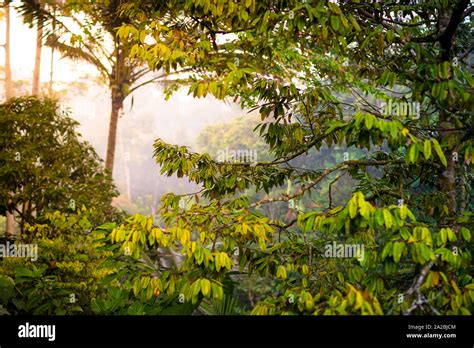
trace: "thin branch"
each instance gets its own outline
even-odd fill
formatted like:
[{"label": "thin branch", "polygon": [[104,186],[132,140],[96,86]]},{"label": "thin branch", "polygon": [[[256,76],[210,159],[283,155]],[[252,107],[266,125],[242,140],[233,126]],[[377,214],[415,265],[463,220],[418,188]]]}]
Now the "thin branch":
[{"label": "thin branch", "polygon": [[329,199],[329,205],[328,209],[331,209],[332,207],[332,185],[338,181],[344,174],[345,173],[342,173],[333,180],[329,185],[328,193]]},{"label": "thin branch", "polygon": [[250,205],[251,207],[260,206],[260,205],[280,201],[288,201],[298,197],[304,195],[304,193],[310,190],[319,183],[326,177],[330,174],[345,167],[345,166],[360,165],[370,166],[375,165],[398,164],[404,163],[404,160],[384,160],[380,161],[362,160],[361,161],[355,160],[349,160],[340,163],[331,168],[325,169],[320,175],[320,176],[307,185],[302,185],[298,191],[292,195],[285,194],[279,197],[263,199],[254,203]]},{"label": "thin branch", "polygon": [[129,90],[129,94],[133,93],[134,91],[143,86],[156,81],[165,77],[172,75],[186,72],[191,71],[194,69],[192,68],[187,68],[182,70],[169,73],[166,73],[155,77],[146,81],[135,86]]}]

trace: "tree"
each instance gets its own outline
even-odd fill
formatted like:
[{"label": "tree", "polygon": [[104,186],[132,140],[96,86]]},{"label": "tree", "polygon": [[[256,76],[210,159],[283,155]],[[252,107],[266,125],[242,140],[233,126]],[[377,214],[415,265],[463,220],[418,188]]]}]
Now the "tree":
[{"label": "tree", "polygon": [[0,146],[2,153],[0,160],[0,190],[1,194],[0,209],[2,213],[9,212],[18,214],[21,233],[28,233],[28,225],[41,222],[46,213],[58,210],[62,212],[74,212],[83,206],[92,207],[98,212],[96,217],[101,223],[114,218],[117,214],[111,206],[111,200],[117,194],[110,177],[103,170],[101,161],[91,146],[79,140],[75,128],[78,124],[60,110],[57,102],[48,99],[40,100],[33,98],[13,98],[0,106]]},{"label": "tree", "polygon": [[[116,28],[124,24],[131,23],[120,15],[119,7],[120,1],[66,1],[61,4],[57,3],[49,8],[40,6],[37,2],[25,3],[19,5],[26,22],[30,23],[35,20],[43,24],[46,45],[54,48],[67,58],[83,60],[91,64],[98,70],[111,92],[111,109],[106,160],[106,168],[113,172],[115,153],[117,129],[120,113],[123,107],[124,100],[138,88],[149,83],[156,82],[167,74],[162,74],[147,78],[146,77],[150,70],[138,60],[129,58],[130,48],[129,40],[120,38],[116,34]],[[64,23],[64,18],[71,18],[75,25],[68,26]]]},{"label": "tree", "polygon": [[5,314],[16,315],[20,314],[49,315],[92,314],[91,299],[106,296],[108,288],[100,283],[111,269],[105,267],[101,269],[96,268],[108,257],[109,252],[101,248],[101,241],[93,234],[84,231],[95,229],[98,225],[92,221],[97,220],[97,211],[81,208],[74,212],[62,213],[58,211],[46,213],[43,217],[42,223],[32,225],[28,227],[28,233],[19,236],[16,243],[28,243],[35,246],[26,258],[1,258],[0,263],[0,310]]},{"label": "tree", "polygon": [[[37,96],[39,95],[40,89],[41,79],[40,75],[41,71],[41,54],[42,50],[43,30],[43,25],[39,17],[37,21],[36,36],[36,42],[35,59],[33,76],[32,83],[32,95]],[[44,6],[42,2],[38,0],[38,5],[40,8]]]},{"label": "tree", "polygon": [[[255,163],[219,163],[206,154],[192,153],[185,147],[156,141],[154,154],[163,174],[185,176],[203,186],[202,195],[211,201],[202,205],[198,196],[190,196],[186,206],[179,204],[184,197],[169,195],[163,198],[162,212],[163,222],[155,227],[152,221],[136,219],[113,231],[112,239],[137,258],[159,246],[182,252],[183,260],[175,270],[155,269],[153,275],[160,277],[163,291],[183,293],[187,300],[195,303],[209,297],[222,298],[226,283],[238,272],[272,277],[274,291],[256,304],[251,313],[376,314],[388,313],[421,314],[472,314],[474,290],[471,257],[472,197],[473,120],[471,116],[474,80],[466,59],[471,51],[472,31],[465,19],[473,12],[468,1],[460,0],[450,5],[443,0],[417,4],[336,2],[265,1],[225,2],[219,0],[189,1],[158,3],[147,1],[123,3],[123,11],[133,18],[151,18],[150,26],[138,29],[125,24],[118,32],[122,37],[134,34],[136,43],[131,49],[132,57],[146,60],[153,66],[180,67],[195,66],[198,72],[179,82],[190,86],[190,92],[199,97],[210,93],[218,98],[229,96],[241,98],[243,104],[258,109],[264,121],[258,129],[276,159]],[[316,209],[300,214],[293,224],[271,220],[258,209],[262,205],[286,202],[308,195],[334,173],[346,173],[358,181],[351,198],[344,204]],[[312,149],[344,145],[373,151],[359,158],[346,158],[330,167],[307,170],[293,167],[290,162]],[[294,193],[276,195],[254,202],[236,193],[251,188],[268,193],[288,180],[299,181]],[[152,42],[139,39],[145,36],[153,38]],[[230,40],[223,40],[227,34],[234,34]]]},{"label": "tree", "polygon": [[[10,58],[10,7],[9,3],[4,4],[5,12],[5,19],[6,23],[5,38],[4,51],[5,49],[5,98],[7,101],[13,96],[12,85],[12,78]],[[7,212],[6,215],[6,233],[12,235],[14,232],[14,214]]]},{"label": "tree", "polygon": [[10,7],[9,3],[4,5],[5,13],[5,20],[6,24],[5,37],[5,42],[4,46],[5,54],[5,96],[6,100],[10,99],[13,93],[12,90],[12,75],[11,71],[10,50]]}]

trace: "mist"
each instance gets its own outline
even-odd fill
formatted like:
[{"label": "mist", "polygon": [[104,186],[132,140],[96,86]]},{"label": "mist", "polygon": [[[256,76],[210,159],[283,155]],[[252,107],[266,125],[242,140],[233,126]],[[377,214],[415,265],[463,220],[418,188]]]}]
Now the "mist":
[{"label": "mist", "polygon": [[[153,159],[153,144],[156,139],[160,138],[171,144],[184,145],[194,151],[198,151],[196,140],[199,134],[206,126],[228,122],[235,117],[245,115],[246,111],[242,110],[235,102],[217,100],[213,97],[197,98],[187,94],[186,88],[180,89],[166,101],[163,86],[158,84],[148,84],[138,89],[126,98],[119,122],[118,129],[113,177],[120,194],[113,204],[131,214],[139,212],[147,214],[153,212],[162,195],[172,191],[179,194],[192,192],[198,190],[197,185],[189,182],[186,178],[168,177],[160,175],[160,169]],[[61,58],[58,52],[51,52],[51,48],[43,47],[41,66],[41,93],[46,95],[51,85],[54,97],[59,99],[61,107],[69,112],[69,116],[80,123],[78,130],[83,140],[90,142],[100,157],[105,161],[111,106],[109,88],[104,84],[94,66],[82,61]],[[16,96],[29,95],[31,91],[31,80],[33,73],[36,33],[35,29],[25,25],[16,10],[12,9],[11,31],[13,35],[11,40],[12,72]],[[0,83],[0,97],[4,97],[4,85]],[[4,55],[0,55],[0,67],[4,62]],[[4,24],[1,23],[0,31],[3,37]],[[154,76],[150,72],[147,77]],[[51,77],[51,63],[53,68]]]}]

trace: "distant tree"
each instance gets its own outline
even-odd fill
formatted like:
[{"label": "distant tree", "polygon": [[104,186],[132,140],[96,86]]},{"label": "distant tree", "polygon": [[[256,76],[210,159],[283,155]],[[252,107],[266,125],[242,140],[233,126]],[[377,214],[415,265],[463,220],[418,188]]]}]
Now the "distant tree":
[{"label": "distant tree", "polygon": [[40,222],[45,213],[57,210],[64,212],[72,212],[83,206],[92,207],[99,213],[98,218],[104,220],[114,218],[114,210],[111,206],[111,200],[117,193],[109,175],[105,173],[100,159],[89,144],[80,140],[75,128],[78,123],[59,110],[59,106],[56,102],[48,99],[40,100],[30,97],[25,98],[13,98],[0,105],[0,207],[2,213],[17,213],[21,232],[25,232],[25,225]]},{"label": "distant tree", "polygon": [[235,119],[231,122],[223,124],[221,123],[209,126],[202,130],[197,139],[197,142],[201,150],[210,154],[216,159],[219,157],[219,153],[226,150],[251,150],[257,152],[257,160],[263,161],[271,159],[268,146],[253,129],[258,126],[259,122],[257,115],[247,115]]},{"label": "distant tree", "polygon": [[[36,29],[36,37],[35,56],[34,69],[33,73],[32,86],[32,96],[38,96],[40,92],[41,78],[41,61],[43,41],[43,26],[41,18],[37,18]],[[40,8],[44,7],[43,1],[36,1],[36,2]]]},{"label": "distant tree", "polygon": [[[61,53],[63,57],[80,60],[90,63],[96,68],[107,85],[111,92],[111,109],[106,160],[106,168],[112,172],[114,165],[117,131],[120,113],[123,108],[124,100],[137,89],[147,84],[158,81],[168,75],[169,71],[158,75],[149,76],[150,69],[139,60],[130,58],[130,40],[116,35],[116,29],[122,25],[131,23],[129,19],[120,15],[120,1],[111,0],[105,1],[69,1],[55,2],[54,6],[42,6],[36,2],[25,2],[18,6],[26,22],[31,23],[35,21],[43,24],[46,45],[54,48]],[[65,24],[65,18],[71,19],[73,24],[69,25]],[[135,25],[141,25],[136,20]]]},{"label": "distant tree", "polygon": [[10,38],[11,22],[10,5],[8,2],[4,4],[5,18],[5,24],[6,28],[5,33],[5,41],[4,45],[5,59],[5,65],[4,69],[5,79],[5,99],[7,100],[11,98],[13,94],[12,85],[12,76],[10,54]]},{"label": "distant tree", "polygon": [[[5,34],[5,42],[4,46],[5,54],[5,65],[4,69],[5,75],[5,99],[8,101],[13,95],[12,80],[12,76],[10,54],[10,38],[11,22],[10,5],[7,1],[4,5],[5,15],[5,23],[6,27]],[[10,235],[14,233],[14,217],[13,213],[7,212],[6,215],[6,233]]]}]

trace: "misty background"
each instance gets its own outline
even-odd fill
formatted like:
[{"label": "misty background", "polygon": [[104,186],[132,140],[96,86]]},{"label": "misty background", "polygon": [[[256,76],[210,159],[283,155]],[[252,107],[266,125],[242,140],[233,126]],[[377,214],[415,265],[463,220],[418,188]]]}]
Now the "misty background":
[{"label": "misty background", "polygon": [[[159,202],[162,195],[169,192],[174,192],[178,194],[197,191],[198,187],[184,178],[160,176],[159,169],[153,158],[153,143],[158,137],[169,143],[189,146],[194,151],[200,151],[196,140],[202,130],[207,126],[229,122],[236,117],[247,114],[237,104],[218,100],[211,96],[199,99],[187,94],[187,89],[179,90],[166,101],[162,86],[155,84],[150,84],[140,88],[127,98],[119,121],[113,179],[121,195],[114,201],[115,205],[129,213],[139,213],[150,214]],[[84,62],[61,58],[59,52],[54,52],[53,57],[50,48],[42,47],[41,75],[42,93],[47,92],[49,84],[52,60],[53,70],[53,89],[64,109],[70,110],[70,116],[81,124],[77,129],[83,139],[91,143],[100,157],[105,160],[110,113],[110,91],[100,78],[94,66]],[[13,8],[11,14],[11,55],[12,75],[15,96],[30,95],[35,55],[36,30],[27,26]],[[3,20],[0,24],[0,37],[4,37],[5,24]],[[0,97],[4,97],[3,84],[0,84]],[[0,65],[4,65],[4,55],[0,55]]]}]

